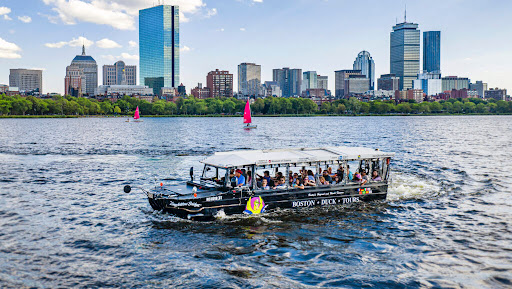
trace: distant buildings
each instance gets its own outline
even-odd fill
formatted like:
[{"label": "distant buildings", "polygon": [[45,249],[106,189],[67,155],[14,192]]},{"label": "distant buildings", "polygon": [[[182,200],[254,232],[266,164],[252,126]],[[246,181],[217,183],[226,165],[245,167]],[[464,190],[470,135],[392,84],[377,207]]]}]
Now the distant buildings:
[{"label": "distant buildings", "polygon": [[28,69],[10,69],[9,80],[9,86],[18,88],[20,92],[27,92],[32,91],[32,92],[36,91],[42,94],[42,70]]},{"label": "distant buildings", "polygon": [[321,89],[325,89],[328,90],[328,76],[325,76],[317,75],[317,88]]},{"label": "distant buildings", "polygon": [[335,97],[340,98],[345,96],[345,82],[349,77],[351,75],[361,75],[361,70],[337,70],[339,71],[335,71]]},{"label": "distant buildings", "polygon": [[262,94],[266,97],[271,97],[269,96],[276,97],[282,97],[282,92],[277,82],[273,81],[265,81],[265,83],[263,85],[263,92]]},{"label": "distant buildings", "polygon": [[442,78],[442,90],[445,91],[450,91],[454,89],[457,90],[465,89],[469,89],[470,80],[467,78],[463,78],[455,76],[448,76]]},{"label": "distant buildings", "polygon": [[423,90],[419,89],[409,89],[405,92],[407,92],[407,99],[410,100],[414,100],[418,103],[419,103],[423,102],[424,98],[424,94]]},{"label": "distant buildings", "polygon": [[365,94],[369,89],[370,91],[370,79],[368,78],[364,75],[349,75],[347,79],[345,79],[344,92],[344,96],[346,97]]},{"label": "distant buildings", "polygon": [[400,79],[398,76],[397,78],[395,74],[383,74],[378,80],[378,89],[380,90],[389,91],[393,91],[400,90]]},{"label": "distant buildings", "polygon": [[179,96],[186,96],[186,89],[185,85],[181,84],[178,87],[177,91]]},{"label": "distant buildings", "polygon": [[484,98],[485,96],[485,91],[488,90],[488,84],[481,81],[476,81],[476,83],[470,83],[470,90],[475,90],[480,98]]},{"label": "distant buildings", "polygon": [[440,74],[441,72],[440,60],[441,60],[441,31],[427,31],[423,33],[423,70],[429,73],[435,73]]},{"label": "distant buildings", "polygon": [[142,96],[146,96],[153,95],[153,89],[147,86],[127,85],[100,85],[95,91],[95,95],[102,95],[106,96],[117,95],[122,96],[126,95],[131,96],[137,95]]},{"label": "distant buildings", "polygon": [[273,69],[273,81],[278,83],[282,93],[282,96],[284,97],[301,96],[302,79],[303,75],[302,74],[302,69],[297,69],[284,68],[280,69]]},{"label": "distant buildings", "polygon": [[[70,67],[74,67],[78,68],[81,72],[82,76],[81,85],[81,94],[84,95],[93,96],[98,85],[98,69],[96,61],[90,56],[86,55],[85,50],[85,46],[82,46],[82,55],[77,55],[72,61],[66,70],[66,78],[68,75],[68,68]],[[70,68],[71,73],[75,78],[78,72],[75,68]],[[65,82],[66,89],[68,86]]]},{"label": "distant buildings", "polygon": [[207,78],[207,86],[210,91],[210,97],[233,97],[233,74],[230,74],[229,71],[221,71],[217,69],[208,73]]},{"label": "distant buildings", "polygon": [[179,6],[159,5],[150,8],[139,10],[139,50],[140,84],[148,86],[154,90],[154,94],[161,94],[161,87],[170,87],[177,88],[180,83],[179,56]]},{"label": "distant buildings", "polygon": [[409,23],[405,22],[393,26],[393,31],[390,35],[390,73],[395,75],[400,78],[400,90],[406,90],[413,87],[413,82],[416,78],[417,74],[420,69],[420,32],[418,29],[418,24],[413,23]]},{"label": "distant buildings", "polygon": [[238,65],[238,89],[241,94],[245,96],[256,96],[260,94],[261,84],[261,66],[254,63],[242,63]]},{"label": "distant buildings", "polygon": [[421,89],[428,96],[434,96],[445,91],[442,88],[442,80],[440,79],[440,75],[436,72],[428,72],[424,71],[418,75],[418,79],[414,80],[413,85],[415,89]]},{"label": "distant buildings", "polygon": [[103,85],[136,85],[136,72],[137,70],[135,65],[127,65],[122,61],[118,61],[113,65],[103,65]]},{"label": "distant buildings", "polygon": [[76,97],[82,97],[87,86],[86,78],[84,73],[84,69],[76,65],[71,65],[66,67],[65,84],[64,95],[68,95]]},{"label": "distant buildings", "polygon": [[205,99],[210,97],[210,90],[208,87],[204,87],[203,89],[202,83],[198,83],[198,85],[194,88],[191,90],[191,94],[196,98],[199,99]]},{"label": "distant buildings", "polygon": [[488,99],[502,100],[505,101],[506,99],[507,94],[507,90],[505,89],[501,89],[497,88],[493,89],[491,88],[490,90],[486,90],[485,93],[485,98]]},{"label": "distant buildings", "polygon": [[318,76],[316,71],[305,71],[307,72],[303,72],[303,79],[302,81],[303,91],[310,89],[316,89],[318,86]]},{"label": "distant buildings", "polygon": [[370,90],[374,90],[375,86],[375,64],[369,52],[365,51],[361,51],[358,55],[354,62],[353,67],[354,70],[361,70],[361,74],[366,76],[370,81]]}]

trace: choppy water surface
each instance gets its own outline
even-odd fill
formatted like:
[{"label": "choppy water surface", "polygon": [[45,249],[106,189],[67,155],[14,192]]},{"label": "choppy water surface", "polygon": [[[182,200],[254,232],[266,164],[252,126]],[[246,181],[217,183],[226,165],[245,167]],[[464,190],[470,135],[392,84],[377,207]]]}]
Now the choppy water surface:
[{"label": "choppy water surface", "polygon": [[[407,117],[255,118],[258,130],[246,131],[240,130],[241,118],[146,118],[143,123],[127,123],[122,119],[0,119],[0,287],[262,287],[299,288],[303,287],[388,288],[446,287],[451,288],[504,288],[512,286],[512,116]],[[142,193],[123,194],[124,184],[151,185],[161,178],[187,179],[190,165],[199,169],[198,161],[215,151],[249,148],[311,147],[337,145],[368,146],[396,152],[392,185],[386,202],[353,205],[345,208],[326,208],[276,212],[260,217],[227,217],[217,221],[204,223],[185,221],[152,211]]]}]

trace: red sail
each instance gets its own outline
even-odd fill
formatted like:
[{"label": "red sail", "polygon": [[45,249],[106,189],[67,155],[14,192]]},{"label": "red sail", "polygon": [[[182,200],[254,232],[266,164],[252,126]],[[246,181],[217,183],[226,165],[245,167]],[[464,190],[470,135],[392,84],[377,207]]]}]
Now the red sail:
[{"label": "red sail", "polygon": [[251,120],[251,114],[249,100],[248,100],[245,107],[244,112],[244,119],[243,123],[249,123],[253,122]]},{"label": "red sail", "polygon": [[134,116],[134,118],[135,120],[140,118],[139,113],[139,107],[137,106]]}]

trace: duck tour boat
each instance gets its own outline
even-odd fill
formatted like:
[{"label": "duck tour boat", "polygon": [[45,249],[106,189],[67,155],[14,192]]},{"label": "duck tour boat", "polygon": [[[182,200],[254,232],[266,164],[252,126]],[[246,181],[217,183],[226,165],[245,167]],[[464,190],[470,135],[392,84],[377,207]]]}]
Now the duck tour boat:
[{"label": "duck tour boat", "polygon": [[[195,220],[210,220],[224,215],[243,214],[260,214],[279,208],[299,208],[319,206],[342,205],[386,199],[390,173],[390,161],[394,154],[376,149],[338,146],[340,147],[306,148],[299,148],[264,150],[244,150],[225,152],[218,152],[202,161],[204,167],[200,178],[194,178],[193,168],[190,169],[190,181],[180,185],[165,185],[161,183],[150,190],[140,188],[146,195],[152,208],[156,210],[166,212],[179,217]],[[126,193],[131,192],[131,187],[127,185],[123,188]]]}]

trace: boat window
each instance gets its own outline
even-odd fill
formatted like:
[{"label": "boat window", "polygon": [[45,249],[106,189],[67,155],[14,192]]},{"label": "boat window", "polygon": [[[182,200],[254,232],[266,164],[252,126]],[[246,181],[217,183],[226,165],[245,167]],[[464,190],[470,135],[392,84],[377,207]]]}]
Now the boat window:
[{"label": "boat window", "polygon": [[207,181],[214,182],[217,184],[222,185],[224,182],[225,177],[227,170],[228,169],[221,168],[217,168],[212,166],[206,165],[203,170],[203,174],[201,178],[202,181]]}]

